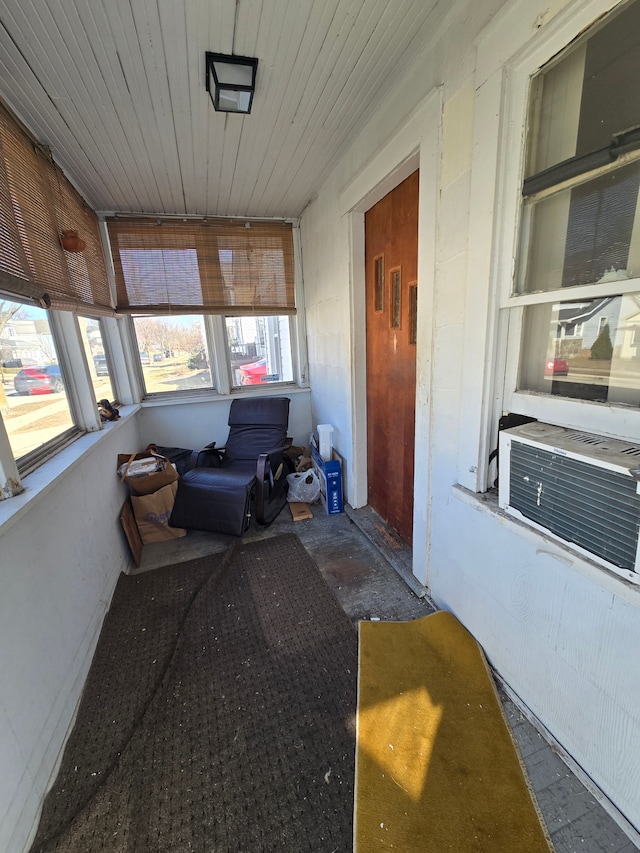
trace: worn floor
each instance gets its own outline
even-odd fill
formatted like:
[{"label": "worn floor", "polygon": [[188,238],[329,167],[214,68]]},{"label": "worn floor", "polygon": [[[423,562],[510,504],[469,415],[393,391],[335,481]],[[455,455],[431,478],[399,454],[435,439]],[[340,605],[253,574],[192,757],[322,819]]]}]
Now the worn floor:
[{"label": "worn floor", "polygon": [[[312,556],[346,612],[353,621],[373,619],[402,621],[426,615],[434,610],[410,570],[410,554],[367,509],[329,517],[320,506],[312,506],[314,519],[294,522],[287,506],[270,528],[262,529],[253,525],[244,537],[246,541],[292,532],[296,534]],[[631,853],[640,849],[609,815],[505,693],[500,690],[505,713],[521,752],[533,790],[557,853]],[[227,536],[190,531],[186,537],[170,542],[145,546],[139,571],[149,571],[159,566],[185,561],[225,548],[236,539]]]}]

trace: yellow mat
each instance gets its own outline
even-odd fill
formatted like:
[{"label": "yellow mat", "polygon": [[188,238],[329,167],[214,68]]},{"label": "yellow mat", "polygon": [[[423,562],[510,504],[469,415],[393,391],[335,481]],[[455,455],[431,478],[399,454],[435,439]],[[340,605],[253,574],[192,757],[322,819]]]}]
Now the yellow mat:
[{"label": "yellow mat", "polygon": [[531,794],[480,646],[453,615],[443,611],[411,622],[361,622],[359,628],[359,652],[354,853],[445,851],[468,853],[548,853],[552,848]]}]

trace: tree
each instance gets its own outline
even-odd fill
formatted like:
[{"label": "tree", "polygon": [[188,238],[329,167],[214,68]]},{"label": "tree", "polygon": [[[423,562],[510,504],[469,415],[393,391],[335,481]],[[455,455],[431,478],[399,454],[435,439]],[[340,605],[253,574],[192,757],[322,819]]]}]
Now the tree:
[{"label": "tree", "polygon": [[152,318],[138,318],[135,323],[135,332],[141,351],[145,351],[150,356],[156,336],[156,321]]},{"label": "tree", "polygon": [[591,348],[590,358],[593,359],[611,361],[613,351],[608,322],[603,327]]},{"label": "tree", "polygon": [[[23,306],[19,304],[6,300],[0,300],[0,413],[6,414],[7,408],[7,403],[4,391],[4,373],[2,363],[5,359],[4,347],[2,345],[2,340],[6,327],[13,317],[17,315],[20,310]],[[8,356],[11,357],[12,353]]]},{"label": "tree", "polygon": [[23,305],[6,300],[0,300],[0,339],[2,338],[6,327],[13,317],[20,311]]},{"label": "tree", "polygon": [[195,321],[180,329],[179,334],[179,345],[182,350],[192,354],[204,347],[204,343],[202,335],[202,329],[200,323]]}]

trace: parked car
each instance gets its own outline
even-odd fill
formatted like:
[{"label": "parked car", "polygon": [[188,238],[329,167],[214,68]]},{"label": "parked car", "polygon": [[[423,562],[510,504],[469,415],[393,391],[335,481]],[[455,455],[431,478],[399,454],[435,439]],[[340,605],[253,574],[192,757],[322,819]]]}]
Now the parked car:
[{"label": "parked car", "polygon": [[94,357],[94,364],[97,377],[98,376],[108,376],[108,368],[105,354],[99,354]]},{"label": "parked car", "polygon": [[145,351],[140,351],[139,353],[140,361],[142,365],[149,365],[150,361],[148,353]]},{"label": "parked car", "polygon": [[7,369],[16,368],[30,367],[38,365],[38,361],[30,358],[16,358],[8,361],[2,362],[2,367]]},{"label": "parked car", "polygon": [[267,373],[266,357],[255,362],[243,365],[240,368],[240,380],[242,385],[258,385],[262,383]]},{"label": "parked car", "polygon": [[557,357],[547,359],[545,366],[545,375],[549,376],[558,375],[567,375],[569,371],[568,361],[563,358]]},{"label": "parked car", "polygon": [[20,395],[34,395],[54,393],[60,393],[63,389],[63,383],[59,365],[53,364],[39,367],[28,367],[21,370],[14,378],[14,387],[16,392]]}]

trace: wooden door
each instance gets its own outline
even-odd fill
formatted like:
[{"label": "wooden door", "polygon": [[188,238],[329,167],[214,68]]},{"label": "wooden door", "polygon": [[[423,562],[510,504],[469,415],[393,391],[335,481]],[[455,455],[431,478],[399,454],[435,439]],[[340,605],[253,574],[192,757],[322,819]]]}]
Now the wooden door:
[{"label": "wooden door", "polygon": [[418,211],[419,173],[416,171],[365,214],[367,403],[368,471],[368,503],[409,545],[412,539],[415,407]]}]

